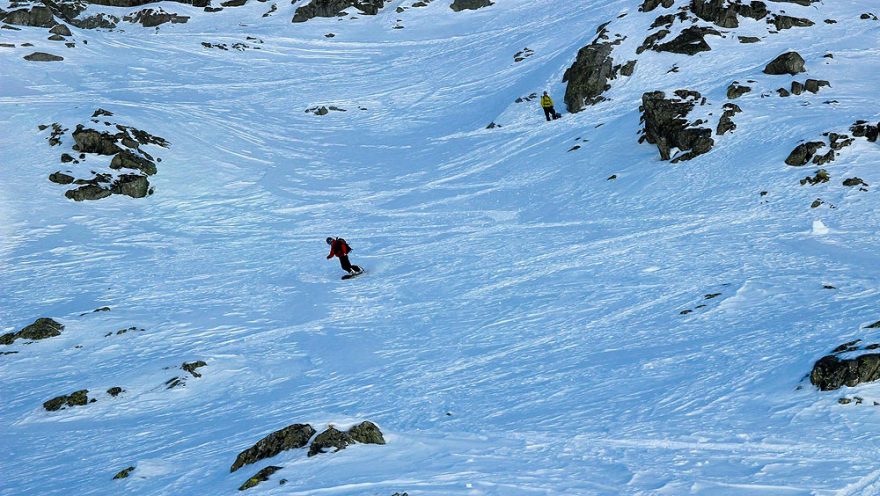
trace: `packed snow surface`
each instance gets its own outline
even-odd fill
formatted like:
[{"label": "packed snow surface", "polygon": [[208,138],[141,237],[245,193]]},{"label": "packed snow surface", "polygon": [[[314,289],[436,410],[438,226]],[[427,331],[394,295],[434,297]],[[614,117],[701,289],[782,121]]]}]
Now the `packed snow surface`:
[{"label": "packed snow surface", "polygon": [[[74,30],[76,49],[46,40],[45,29],[1,30],[0,64],[0,332],[15,332],[39,317],[52,317],[67,326],[60,337],[1,347],[0,384],[0,495],[233,495],[244,480],[269,464],[284,468],[247,494],[286,495],[683,495],[880,495],[880,389],[872,384],[821,393],[805,377],[816,360],[844,341],[877,338],[878,330],[860,328],[879,319],[880,145],[859,139],[827,167],[832,181],[811,187],[797,182],[818,167],[788,167],[783,161],[795,145],[829,131],[845,133],[855,120],[879,121],[880,22],[858,19],[863,12],[878,12],[876,0],[767,5],[817,23],[768,35],[766,23],[748,20],[725,37],[706,37],[713,50],[693,56],[644,52],[632,77],[615,79],[605,101],[547,124],[536,101],[514,103],[514,99],[547,89],[563,111],[563,73],[602,23],[627,38],[614,52],[632,55],[661,9],[642,14],[637,0],[497,0],[493,7],[455,13],[444,0],[396,13],[410,1],[394,0],[378,15],[289,22],[298,3],[279,2],[277,12],[263,19],[269,4],[256,2],[210,15],[186,4],[158,4],[193,19],[152,29],[124,23],[115,31]],[[161,160],[148,199],[115,196],[95,202],[72,202],[47,178],[72,143],[69,131],[54,148],[36,126],[58,122],[71,129],[100,107],[114,112],[113,120],[169,139],[171,148],[145,147]],[[716,119],[733,80],[751,81],[733,132],[717,137],[712,152],[679,165],[660,161],[656,147],[637,143],[642,93],[690,88],[706,96]],[[293,449],[230,474],[236,455],[267,434],[294,423],[345,427],[364,420],[379,424],[388,442],[309,458]],[[366,275],[344,282],[337,261],[324,259],[330,235],[346,237]],[[809,72],[793,77],[762,74],[765,64],[788,49],[803,54]],[[43,401],[86,388],[96,403],[47,413]],[[774,89],[808,77],[831,81],[820,93],[780,98]],[[182,388],[165,389],[183,361],[207,362]],[[31,50],[58,53],[64,62],[38,63],[22,60]],[[205,48],[201,42],[249,45],[243,51]],[[868,183],[867,191],[840,186],[854,175]],[[319,116],[304,110],[321,105],[346,109]],[[761,43],[740,44],[735,35],[761,35]],[[527,46],[535,54],[517,63],[512,56]],[[136,468],[124,481],[111,478],[128,465]],[[91,6],[90,11],[126,13],[135,10]],[[126,390],[115,399],[103,392],[114,385]],[[856,394],[862,405],[837,403]]]}]

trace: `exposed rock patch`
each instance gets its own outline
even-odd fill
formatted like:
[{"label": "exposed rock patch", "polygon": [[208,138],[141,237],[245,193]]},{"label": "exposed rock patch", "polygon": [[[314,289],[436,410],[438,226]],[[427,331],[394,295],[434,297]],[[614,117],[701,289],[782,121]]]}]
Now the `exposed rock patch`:
[{"label": "exposed rock patch", "polygon": [[132,14],[123,17],[124,21],[139,24],[145,27],[155,27],[167,23],[186,23],[190,18],[187,16],[181,16],[175,13],[169,13],[160,8],[156,10],[152,9],[144,9]]},{"label": "exposed rock patch", "polygon": [[339,451],[354,443],[375,444],[385,444],[385,440],[377,426],[371,422],[366,421],[353,427],[346,432],[340,431],[331,426],[316,437],[310,446],[308,454],[309,457],[322,453],[326,453],[331,449],[335,452]]},{"label": "exposed rock patch", "polygon": [[815,363],[810,375],[810,382],[823,391],[835,390],[845,386],[852,387],[860,383],[871,382],[880,379],[880,353],[866,353],[848,357],[841,357],[846,353],[850,353],[878,348],[874,345],[859,346],[859,339],[839,346],[829,355],[824,356]]},{"label": "exposed rock patch", "polygon": [[33,341],[59,336],[65,326],[50,318],[39,318],[33,323],[14,333],[6,333],[0,337],[0,345],[9,345],[18,339],[35,340]]},{"label": "exposed rock patch", "polygon": [[787,52],[780,55],[768,64],[763,71],[765,74],[778,75],[787,74],[794,75],[805,71],[805,60],[796,52]]},{"label": "exposed rock patch", "polygon": [[34,52],[30,54],[23,57],[26,61],[45,62],[62,61],[65,59],[63,57],[43,52]]},{"label": "exposed rock patch", "polygon": [[691,26],[683,30],[676,38],[669,42],[657,45],[653,49],[659,52],[667,52],[690,55],[711,50],[711,48],[705,40],[706,35],[714,35],[721,36],[721,33],[712,28],[708,27]]},{"label": "exposed rock patch", "polygon": [[490,0],[454,0],[450,6],[451,10],[458,12],[464,10],[475,10],[493,5],[495,4]]},{"label": "exposed rock patch", "polygon": [[793,166],[802,166],[807,164],[816,152],[816,151],[825,146],[824,142],[817,141],[798,144],[786,159],[785,164]]},{"label": "exposed rock patch", "polygon": [[231,467],[229,472],[234,472],[243,466],[254,463],[263,459],[272,457],[283,451],[302,448],[308,444],[309,440],[316,432],[309,424],[294,424],[274,432],[263,438],[250,448],[240,453]]},{"label": "exposed rock patch", "polygon": [[48,411],[57,411],[69,407],[86,405],[91,402],[95,401],[94,399],[90,400],[87,395],[88,390],[79,390],[68,395],[64,395],[56,397],[43,403],[43,407]]},{"label": "exposed rock patch", "polygon": [[751,92],[751,87],[740,85],[736,80],[727,88],[727,99],[735,99],[747,93]]},{"label": "exposed rock patch", "polygon": [[284,467],[274,466],[268,466],[257,473],[246,481],[239,487],[239,491],[243,491],[249,489],[258,485],[262,482],[268,481],[270,476],[279,470],[280,470]]},{"label": "exposed rock patch", "polygon": [[357,8],[363,15],[376,15],[385,4],[385,0],[312,0],[311,2],[298,8],[295,12],[292,21],[293,23],[303,22],[318,17],[333,17],[344,15],[344,10],[353,7]]},{"label": "exposed rock patch", "polygon": [[135,470],[135,466],[130,466],[118,472],[113,478],[114,480],[127,478],[130,474],[131,472]]},{"label": "exposed rock patch", "polygon": [[[640,108],[644,125],[643,134],[639,141],[646,141],[657,146],[662,160],[668,160],[672,159],[673,163],[684,160],[688,160],[709,151],[714,145],[714,141],[711,137],[712,129],[697,126],[698,122],[692,124],[687,121],[686,117],[697,104],[704,105],[705,99],[701,102],[701,95],[696,91],[676,90],[675,97],[667,99],[665,93],[659,91],[646,93],[642,96],[642,104]],[[672,154],[675,149],[679,149],[682,153],[673,158]]]},{"label": "exposed rock patch", "polygon": [[731,118],[737,113],[743,112],[740,107],[731,103],[727,103],[723,105],[723,113],[719,121],[716,131],[716,135],[723,135],[728,132],[736,129],[736,125]]}]

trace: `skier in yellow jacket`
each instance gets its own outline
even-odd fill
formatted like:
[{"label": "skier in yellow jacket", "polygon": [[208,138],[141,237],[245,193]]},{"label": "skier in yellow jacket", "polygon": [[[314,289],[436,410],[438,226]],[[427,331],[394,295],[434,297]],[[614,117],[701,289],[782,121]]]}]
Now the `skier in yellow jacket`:
[{"label": "skier in yellow jacket", "polygon": [[545,115],[547,121],[551,121],[551,119],[557,119],[561,116],[555,111],[554,107],[554,103],[551,97],[549,96],[547,91],[544,91],[543,95],[541,98],[541,105],[544,111]]}]

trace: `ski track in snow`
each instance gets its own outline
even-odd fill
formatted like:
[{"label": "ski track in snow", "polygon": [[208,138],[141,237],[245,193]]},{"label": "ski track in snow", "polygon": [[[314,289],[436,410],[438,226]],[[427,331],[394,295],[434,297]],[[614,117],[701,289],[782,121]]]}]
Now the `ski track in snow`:
[{"label": "ski track in snow", "polygon": [[[507,0],[476,12],[453,13],[445,0],[396,14],[394,0],[377,16],[289,23],[296,5],[281,2],[272,17],[261,19],[268,4],[255,3],[211,15],[180,4],[160,4],[167,10],[193,16],[189,23],[154,30],[125,25],[125,33],[75,30],[76,50],[59,48],[35,28],[0,33],[0,40],[60,53],[66,61],[38,66],[22,60],[24,48],[0,51],[0,331],[11,332],[45,315],[65,323],[63,336],[31,344],[14,343],[0,359],[0,495],[232,494],[245,479],[269,464],[285,467],[252,493],[296,495],[621,495],[867,495],[880,493],[877,450],[879,388],[869,385],[821,394],[804,378],[815,360],[843,341],[878,337],[860,326],[879,320],[876,193],[842,189],[841,179],[858,175],[871,185],[880,182],[878,147],[860,139],[829,166],[833,182],[808,188],[796,182],[815,169],[786,167],[782,160],[799,141],[818,139],[826,131],[844,132],[857,119],[877,120],[878,24],[857,19],[877,6],[871,0],[768,7],[816,20],[816,27],[766,35],[765,25],[745,19],[738,32],[766,36],[758,45],[740,45],[734,36],[707,38],[714,51],[693,56],[644,52],[633,77],[614,80],[607,101],[546,125],[535,102],[515,104],[515,98],[548,89],[562,110],[562,74],[602,22],[628,37],[614,53],[633,53],[653,19],[666,12],[638,13],[635,1],[576,2]],[[35,126],[57,121],[72,129],[99,107],[114,111],[113,120],[167,138],[171,148],[147,147],[161,159],[152,198],[72,203],[46,177],[73,142],[68,131],[61,147],[49,147]],[[635,144],[643,91],[699,89],[718,113],[730,81],[752,79],[754,90],[738,100],[737,131],[717,138],[713,152],[679,165],[659,162],[655,146]],[[340,453],[309,458],[300,449],[228,473],[234,457],[266,434],[293,423],[348,425],[368,419],[382,426],[387,446],[355,445]],[[324,260],[326,235],[343,235],[354,247],[352,261],[367,268],[366,276],[340,283],[338,263]],[[805,55],[809,72],[793,78],[761,74],[765,62],[791,48]],[[49,414],[40,407],[44,401],[86,387],[98,402]],[[809,76],[832,81],[820,94],[777,98],[773,90]],[[166,391],[164,384],[193,359],[209,364],[182,387]],[[239,52],[203,48],[202,41],[260,47]],[[319,117],[304,111],[319,104],[347,109]],[[837,405],[838,396],[863,396],[866,405]],[[113,474],[130,465],[137,467],[128,480],[112,481]],[[528,45],[536,54],[517,64],[512,55]],[[814,219],[832,228],[823,236],[810,234]],[[818,196],[837,208],[809,209]],[[103,392],[113,385],[126,388],[118,399]],[[145,330],[103,337],[131,325]]]}]

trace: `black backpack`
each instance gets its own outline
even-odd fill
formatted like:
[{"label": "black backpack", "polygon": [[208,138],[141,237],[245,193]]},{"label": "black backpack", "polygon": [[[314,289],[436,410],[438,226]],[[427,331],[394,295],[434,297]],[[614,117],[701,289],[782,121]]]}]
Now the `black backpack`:
[{"label": "black backpack", "polygon": [[339,237],[335,240],[339,243],[341,243],[341,247],[343,248],[343,253],[348,253],[352,251],[353,251],[351,247],[346,241],[346,240],[340,237]]}]

